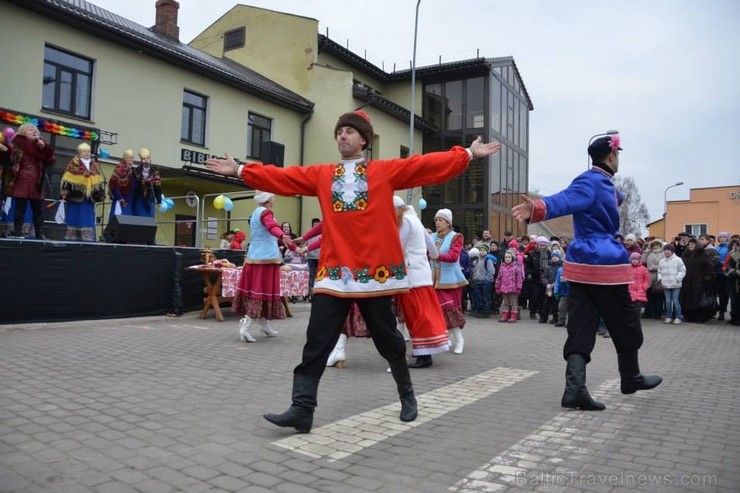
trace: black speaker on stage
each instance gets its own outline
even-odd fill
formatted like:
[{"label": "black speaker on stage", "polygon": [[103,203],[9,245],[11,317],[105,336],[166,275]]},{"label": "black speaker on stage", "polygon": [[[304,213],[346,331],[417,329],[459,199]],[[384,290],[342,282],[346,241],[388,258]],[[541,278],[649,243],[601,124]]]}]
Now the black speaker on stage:
[{"label": "black speaker on stage", "polygon": [[284,145],[273,141],[265,141],[260,144],[260,153],[259,158],[262,163],[275,165],[280,167],[284,166]]},{"label": "black speaker on stage", "polygon": [[125,215],[114,215],[103,233],[103,241],[110,243],[149,244],[154,244],[157,228],[155,219],[150,217],[145,217]]}]

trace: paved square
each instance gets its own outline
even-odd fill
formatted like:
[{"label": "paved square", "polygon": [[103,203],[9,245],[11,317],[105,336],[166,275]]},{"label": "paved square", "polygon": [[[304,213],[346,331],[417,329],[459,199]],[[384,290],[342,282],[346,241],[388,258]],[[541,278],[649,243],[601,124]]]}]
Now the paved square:
[{"label": "paved square", "polygon": [[415,423],[398,421],[399,404],[393,380],[370,340],[349,339],[345,369],[328,368],[322,378],[312,434],[303,435],[273,426],[261,417],[264,412],[282,412],[290,403],[293,367],[298,363],[304,341],[309,304],[293,305],[294,317],[274,324],[281,335],[245,345],[237,340],[238,318],[232,315],[222,322],[198,319],[195,312],[174,320],[156,317],[19,326],[0,325],[0,492],[340,492],[657,491],[738,491],[740,469],[740,330],[723,323],[665,325],[647,320],[641,362],[643,372],[662,374],[665,382],[655,390],[628,396],[620,394],[615,352],[610,340],[599,338],[588,372],[588,388],[608,406],[604,412],[566,411],[559,406],[566,370],[561,354],[565,331],[545,323],[497,324],[495,319],[467,321],[465,353],[437,355],[431,368],[411,371],[421,411]]}]

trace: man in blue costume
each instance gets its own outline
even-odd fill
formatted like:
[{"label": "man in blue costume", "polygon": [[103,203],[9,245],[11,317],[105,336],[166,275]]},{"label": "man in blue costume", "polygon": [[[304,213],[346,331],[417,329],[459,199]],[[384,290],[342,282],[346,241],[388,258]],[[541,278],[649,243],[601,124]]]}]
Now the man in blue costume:
[{"label": "man in blue costume", "polygon": [[511,209],[514,219],[533,223],[566,215],[573,215],[575,237],[568,247],[561,277],[571,282],[568,304],[568,336],[562,353],[567,363],[565,391],[561,403],[562,407],[586,410],[604,410],[606,405],[591,398],[585,385],[586,365],[590,361],[600,317],[604,320],[617,351],[622,393],[628,394],[657,387],[663,379],[658,376],[645,376],[640,373],[638,355],[643,339],[638,308],[632,304],[627,285],[634,282],[627,251],[616,238],[619,228],[619,205],[622,201],[622,194],[613,186],[612,179],[619,167],[620,135],[612,135],[597,139],[588,148],[593,166],[574,180],[568,188],[554,195],[535,200],[522,196],[524,202]]}]

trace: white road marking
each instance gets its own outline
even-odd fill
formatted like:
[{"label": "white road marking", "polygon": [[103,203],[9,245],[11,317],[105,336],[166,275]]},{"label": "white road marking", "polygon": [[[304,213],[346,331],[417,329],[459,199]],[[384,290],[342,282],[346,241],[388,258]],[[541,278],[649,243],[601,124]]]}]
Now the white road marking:
[{"label": "white road marking", "polygon": [[[629,415],[636,405],[623,398],[618,399],[620,380],[610,380],[603,383],[592,395],[600,400],[605,397],[608,402],[607,410],[599,412],[563,411],[529,435],[451,487],[449,491],[457,493],[491,493],[505,491],[513,487],[516,491],[529,490],[559,492],[572,490],[575,486],[572,482],[577,479],[578,471],[568,467],[567,459],[577,462],[585,462],[603,449],[608,439],[618,433],[621,425],[615,417],[619,415]],[[583,429],[593,425],[594,420],[599,420],[598,433],[583,433]],[[608,412],[610,420],[606,422],[603,414]]]},{"label": "white road marking", "polygon": [[538,373],[534,371],[508,368],[496,368],[440,388],[417,397],[419,414],[415,421],[409,423],[399,422],[400,402],[369,411],[313,430],[308,434],[299,434],[273,442],[273,444],[314,458],[326,458],[331,462],[337,461],[363,449],[374,445],[386,439],[423,424],[498,392]]}]

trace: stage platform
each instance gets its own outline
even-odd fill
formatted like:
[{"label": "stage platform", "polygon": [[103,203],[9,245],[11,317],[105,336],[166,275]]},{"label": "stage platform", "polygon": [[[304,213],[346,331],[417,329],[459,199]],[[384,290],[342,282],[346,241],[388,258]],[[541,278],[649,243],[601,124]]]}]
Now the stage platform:
[{"label": "stage platform", "polygon": [[[201,263],[200,249],[184,247],[55,241],[0,238],[0,324],[10,324],[120,318],[157,315],[202,309],[204,296],[202,275],[186,268]],[[245,252],[230,250],[214,250],[217,258],[226,258],[238,265],[242,265]]]}]

